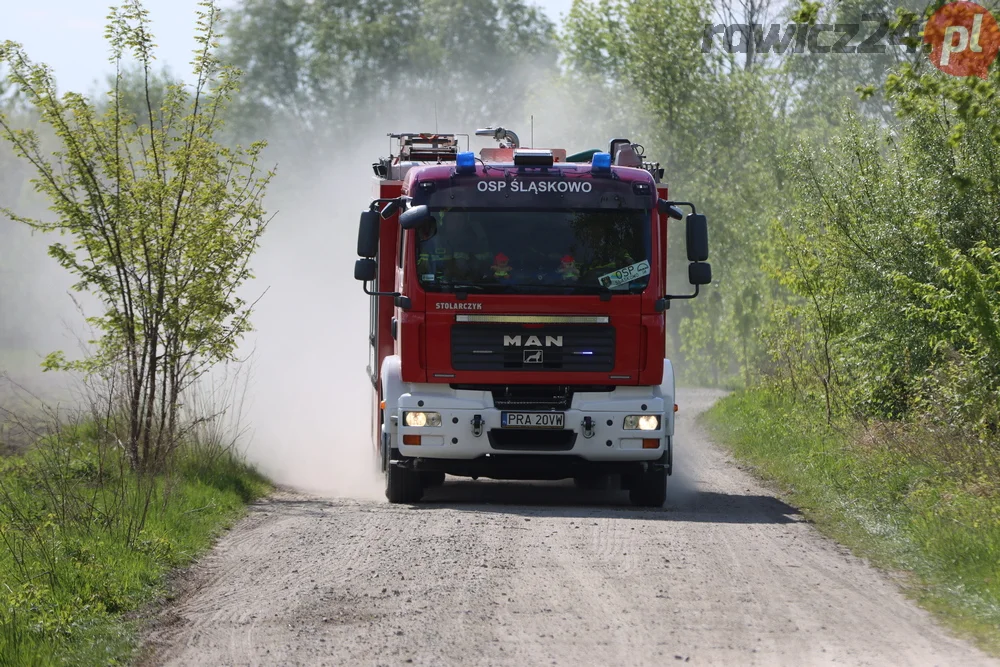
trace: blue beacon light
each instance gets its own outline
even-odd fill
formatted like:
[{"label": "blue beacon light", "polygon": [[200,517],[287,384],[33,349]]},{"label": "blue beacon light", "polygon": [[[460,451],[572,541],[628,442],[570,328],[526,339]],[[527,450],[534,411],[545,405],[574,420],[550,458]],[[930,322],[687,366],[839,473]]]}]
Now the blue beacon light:
[{"label": "blue beacon light", "polygon": [[610,172],[612,161],[611,155],[609,153],[599,152],[592,155],[592,172]]},{"label": "blue beacon light", "polygon": [[474,173],[476,168],[476,160],[474,152],[468,151],[470,152],[461,152],[457,154],[456,161],[456,173],[461,174],[465,174]]}]

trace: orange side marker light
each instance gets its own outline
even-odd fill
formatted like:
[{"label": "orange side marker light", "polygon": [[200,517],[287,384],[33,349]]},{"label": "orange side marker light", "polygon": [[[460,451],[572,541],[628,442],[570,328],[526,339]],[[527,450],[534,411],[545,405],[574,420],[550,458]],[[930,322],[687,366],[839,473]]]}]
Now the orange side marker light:
[{"label": "orange side marker light", "polygon": [[417,446],[421,445],[421,436],[417,435],[403,435],[403,444],[409,446]]},{"label": "orange side marker light", "polygon": [[659,439],[643,439],[643,449],[657,449],[659,446]]}]

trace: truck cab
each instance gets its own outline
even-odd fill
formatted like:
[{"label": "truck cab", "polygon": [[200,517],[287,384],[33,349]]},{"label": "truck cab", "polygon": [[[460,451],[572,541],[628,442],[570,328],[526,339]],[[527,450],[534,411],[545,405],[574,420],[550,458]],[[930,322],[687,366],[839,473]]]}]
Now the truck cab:
[{"label": "truck cab", "polygon": [[[476,131],[494,137],[500,145],[477,154],[460,150],[461,134],[392,134],[398,152],[375,163],[374,201],[361,217],[355,275],[370,298],[368,377],[372,387],[372,447],[385,475],[389,502],[417,502],[427,487],[442,483],[445,475],[506,479],[575,479],[579,485],[595,486],[616,475],[636,506],[662,506],[672,465],[675,388],[672,365],[665,357],[665,315],[672,300],[697,296],[700,285],[711,282],[706,221],[690,203],[669,201],[659,165],[645,160],[641,147],[624,138],[611,140],[608,152],[591,150],[569,156],[565,149],[521,149],[517,135],[500,127]],[[668,220],[685,218],[691,294],[668,295],[666,281]]]}]

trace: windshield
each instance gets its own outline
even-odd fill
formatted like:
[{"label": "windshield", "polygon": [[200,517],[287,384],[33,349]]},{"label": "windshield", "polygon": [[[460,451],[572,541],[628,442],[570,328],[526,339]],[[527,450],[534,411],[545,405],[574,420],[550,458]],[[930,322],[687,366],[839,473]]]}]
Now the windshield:
[{"label": "windshield", "polygon": [[432,221],[417,231],[418,274],[421,286],[430,291],[447,292],[461,291],[583,294],[607,291],[629,293],[641,292],[649,281],[649,211],[627,209],[577,210],[503,210],[446,209],[434,212]]}]

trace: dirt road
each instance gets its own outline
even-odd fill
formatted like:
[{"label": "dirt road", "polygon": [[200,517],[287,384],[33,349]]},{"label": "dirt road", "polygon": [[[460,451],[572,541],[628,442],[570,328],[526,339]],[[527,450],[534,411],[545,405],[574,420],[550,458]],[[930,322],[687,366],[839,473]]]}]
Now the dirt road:
[{"label": "dirt road", "polygon": [[182,593],[150,637],[151,664],[184,665],[664,665],[669,664],[758,665],[975,665],[996,663],[939,628],[884,577],[825,538],[707,441],[693,418],[715,398],[705,391],[682,394],[677,439],[682,474],[676,475],[665,510],[633,511],[621,492],[584,493],[565,483],[533,484],[451,480],[416,507],[281,494],[258,505],[191,574]]}]

